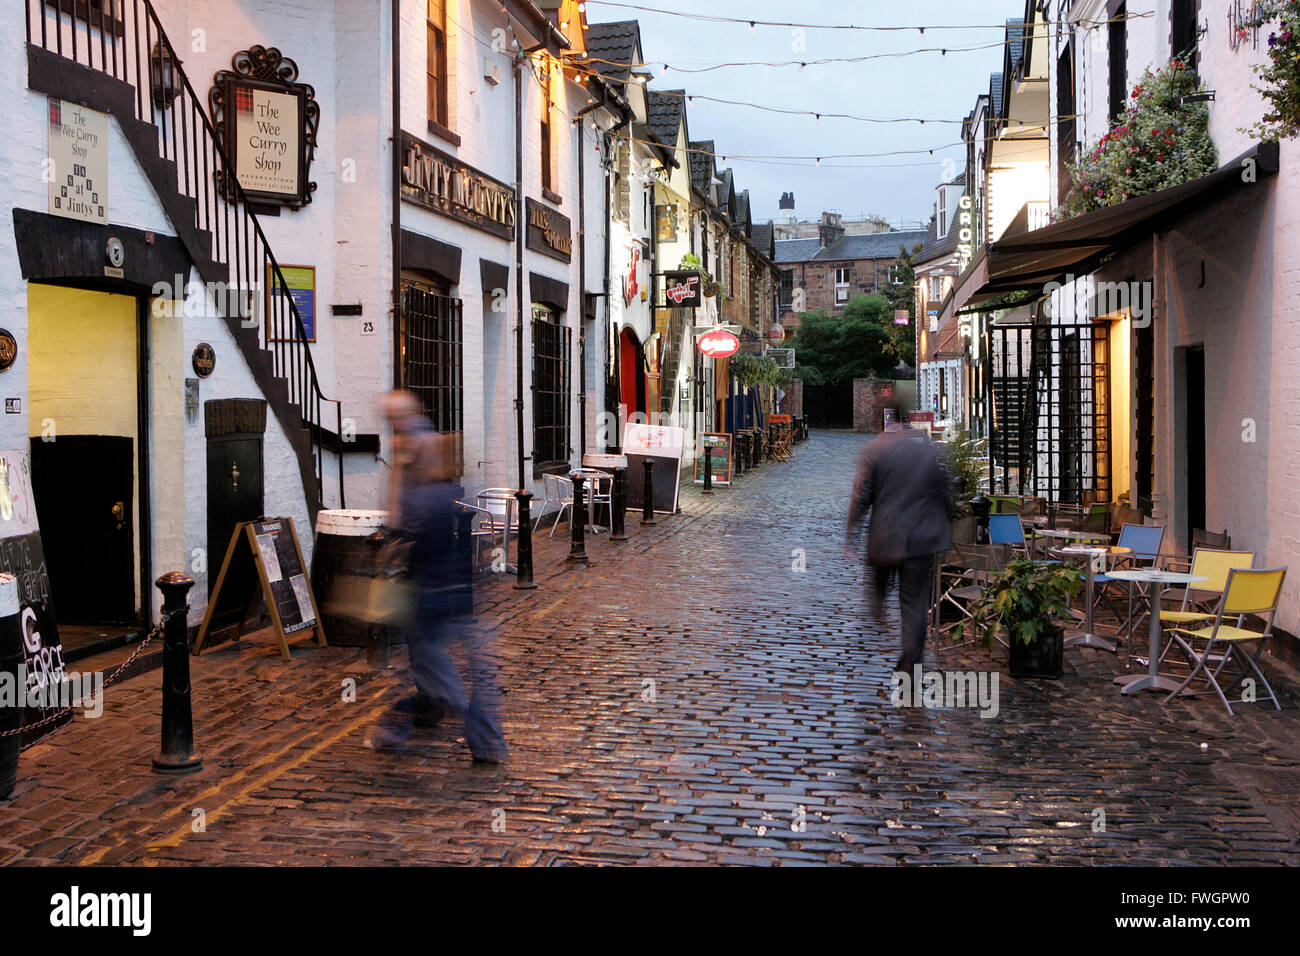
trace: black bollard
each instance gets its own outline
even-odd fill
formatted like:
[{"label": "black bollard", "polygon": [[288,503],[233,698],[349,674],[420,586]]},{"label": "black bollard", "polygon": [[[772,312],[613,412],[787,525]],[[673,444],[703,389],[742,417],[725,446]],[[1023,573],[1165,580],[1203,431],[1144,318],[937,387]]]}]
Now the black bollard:
[{"label": "black bollard", "polygon": [[653,464],[653,459],[647,458],[644,462],[643,511],[641,526],[655,526],[657,522],[654,517],[653,496],[653,478],[652,474]]},{"label": "black bollard", "polygon": [[703,490],[703,494],[712,494],[712,454],[713,450],[712,446],[706,444],[704,450],[704,467]]},{"label": "black bollard", "polygon": [[976,521],[976,544],[990,544],[989,529],[989,518],[991,506],[991,501],[983,495],[978,495],[969,502]]},{"label": "black bollard", "polygon": [[0,801],[9,796],[16,784],[21,742],[21,703],[25,694],[24,655],[18,585],[18,579],[12,574],[0,573],[0,675],[5,676],[17,692],[7,701],[0,700],[0,790]]},{"label": "black bollard", "polygon": [[[533,562],[530,505],[533,495],[524,488],[515,493],[519,512],[516,561],[517,561],[517,579],[513,589],[533,589],[537,587],[533,579]],[[506,534],[510,533],[507,527]]]},{"label": "black bollard", "polygon": [[734,477],[738,477],[743,476],[745,469],[744,465],[743,442],[743,435],[735,434],[733,437],[733,463],[732,465]]},{"label": "black bollard", "polygon": [[164,628],[162,717],[161,722],[161,747],[159,755],[152,762],[154,771],[174,773],[197,771],[202,768],[202,759],[194,751],[191,688],[189,665],[190,650],[187,634],[186,606],[188,592],[195,584],[194,580],[182,572],[170,572],[157,579],[156,586],[163,592],[163,613],[170,616]]},{"label": "black bollard", "polygon": [[587,509],[584,491],[585,478],[580,472],[573,475],[574,497],[571,525],[571,547],[570,552],[566,559],[567,562],[586,565],[590,563],[585,550],[585,528],[587,521]]},{"label": "black bollard", "polygon": [[611,495],[611,541],[626,541],[625,521],[627,502],[627,467],[618,467],[613,470],[613,479]]}]

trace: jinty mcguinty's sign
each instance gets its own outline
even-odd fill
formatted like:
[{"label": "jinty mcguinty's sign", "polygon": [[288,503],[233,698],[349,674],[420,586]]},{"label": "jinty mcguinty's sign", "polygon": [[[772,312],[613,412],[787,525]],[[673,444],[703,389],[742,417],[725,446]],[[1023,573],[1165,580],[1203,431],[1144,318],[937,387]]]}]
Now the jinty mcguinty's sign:
[{"label": "jinty mcguinty's sign", "polygon": [[570,220],[561,214],[544,206],[530,198],[526,200],[527,220],[526,244],[527,248],[567,263],[571,260],[572,245]]},{"label": "jinty mcguinty's sign", "polygon": [[402,197],[406,200],[449,218],[508,240],[513,237],[516,221],[516,196],[512,188],[403,131]]}]

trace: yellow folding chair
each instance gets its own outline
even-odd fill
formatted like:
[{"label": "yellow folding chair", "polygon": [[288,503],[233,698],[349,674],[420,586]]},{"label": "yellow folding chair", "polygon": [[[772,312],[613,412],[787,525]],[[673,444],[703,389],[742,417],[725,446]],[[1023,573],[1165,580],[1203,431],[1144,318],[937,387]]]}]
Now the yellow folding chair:
[{"label": "yellow folding chair", "polygon": [[[1175,628],[1170,632],[1194,665],[1185,681],[1164,699],[1164,703],[1185,692],[1197,675],[1203,672],[1231,716],[1233,711],[1225,692],[1233,689],[1253,672],[1279,711],[1280,704],[1257,662],[1272,634],[1274,618],[1286,573],[1286,568],[1254,570],[1233,568],[1229,571],[1223,596],[1211,625],[1194,630]],[[1219,676],[1230,659],[1240,671],[1226,689],[1219,683]],[[1255,615],[1268,619],[1263,632],[1242,627],[1246,615]],[[1199,652],[1182,635],[1207,641],[1203,650]],[[1248,655],[1239,650],[1244,644],[1255,643],[1255,653]],[[1222,645],[1222,655],[1215,656],[1216,645]],[[1212,671],[1208,666],[1212,659],[1218,662]],[[1225,618],[1235,618],[1236,624],[1225,623]]]}]

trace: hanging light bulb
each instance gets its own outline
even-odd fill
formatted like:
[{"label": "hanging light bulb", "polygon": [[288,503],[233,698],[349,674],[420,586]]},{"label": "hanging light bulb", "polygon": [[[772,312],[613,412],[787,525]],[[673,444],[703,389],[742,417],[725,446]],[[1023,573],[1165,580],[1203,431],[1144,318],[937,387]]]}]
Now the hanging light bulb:
[{"label": "hanging light bulb", "polygon": [[688,106],[693,106],[694,102],[694,96],[687,96],[687,102]]},{"label": "hanging light bulb", "polygon": [[822,164],[822,161],[820,157],[819,156],[816,160],[816,164],[819,168]]},{"label": "hanging light bulb", "polygon": [[821,114],[816,112],[815,117],[815,122],[820,123],[821,118]]},{"label": "hanging light bulb", "polygon": [[756,21],[749,21],[749,32],[753,35],[756,31]]}]

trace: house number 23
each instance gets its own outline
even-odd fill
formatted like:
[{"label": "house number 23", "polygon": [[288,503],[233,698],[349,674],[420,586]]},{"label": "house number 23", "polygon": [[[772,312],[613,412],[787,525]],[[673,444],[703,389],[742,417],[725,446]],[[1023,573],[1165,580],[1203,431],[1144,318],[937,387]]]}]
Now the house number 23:
[{"label": "house number 23", "polygon": [[375,324],[373,320],[362,320],[361,333],[363,335],[371,335],[376,334]]}]

